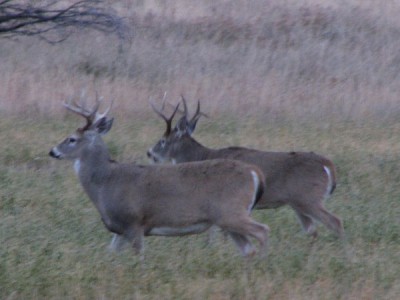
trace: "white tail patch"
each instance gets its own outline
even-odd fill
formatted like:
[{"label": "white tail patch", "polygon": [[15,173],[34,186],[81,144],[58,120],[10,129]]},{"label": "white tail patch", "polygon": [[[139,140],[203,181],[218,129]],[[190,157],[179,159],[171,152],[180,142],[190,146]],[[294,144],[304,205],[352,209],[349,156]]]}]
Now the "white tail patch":
[{"label": "white tail patch", "polygon": [[254,192],[253,196],[252,201],[248,208],[248,212],[250,213],[255,204],[256,200],[257,200],[257,196],[260,183],[259,177],[257,173],[253,170],[252,169],[251,174],[253,178],[254,190]]},{"label": "white tail patch", "polygon": [[327,166],[323,166],[324,169],[326,173],[328,178],[328,182],[327,187],[324,198],[327,199],[329,196],[331,192],[333,183],[331,171]]}]

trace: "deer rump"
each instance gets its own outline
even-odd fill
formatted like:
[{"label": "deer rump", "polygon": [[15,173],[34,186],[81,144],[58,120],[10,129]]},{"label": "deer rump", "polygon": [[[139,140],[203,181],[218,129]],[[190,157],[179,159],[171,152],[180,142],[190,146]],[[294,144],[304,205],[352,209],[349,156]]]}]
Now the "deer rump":
[{"label": "deer rump", "polygon": [[331,162],[323,157],[312,152],[269,152],[261,151],[239,147],[228,147],[230,148],[220,149],[214,155],[210,155],[211,159],[223,157],[259,166],[263,170],[265,177],[265,184],[268,188],[264,192],[262,199],[255,207],[257,209],[274,208],[293,203],[292,199],[303,198],[308,194],[313,198],[317,198],[322,199],[332,194],[336,186],[335,178],[331,178],[335,175],[335,169]]}]

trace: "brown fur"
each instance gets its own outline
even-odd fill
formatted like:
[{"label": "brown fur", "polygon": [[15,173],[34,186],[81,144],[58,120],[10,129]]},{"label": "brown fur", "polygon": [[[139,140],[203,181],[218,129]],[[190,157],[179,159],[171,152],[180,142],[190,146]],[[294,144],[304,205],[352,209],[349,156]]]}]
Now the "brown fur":
[{"label": "brown fur", "polygon": [[[137,252],[141,252],[144,235],[158,235],[173,236],[200,233],[215,225],[229,233],[243,255],[253,255],[255,250],[250,241],[250,237],[257,239],[262,249],[267,241],[269,228],[251,219],[249,210],[252,206],[264,183],[262,172],[257,167],[233,160],[214,160],[173,165],[149,165],[121,164],[111,161],[107,148],[99,135],[108,131],[113,123],[103,118],[84,131],[79,130],[50,151],[51,156],[61,159],[79,160],[77,172],[82,186],[98,210],[105,225],[109,230],[130,241]],[[258,181],[257,186],[252,174],[256,174]]]},{"label": "brown fur", "polygon": [[[199,104],[195,116],[189,121],[186,116],[187,112],[186,104],[183,98],[185,110],[184,115],[177,123],[173,130],[165,133],[159,142],[148,151],[148,155],[156,162],[165,161],[173,161],[177,163],[201,161],[220,158],[238,160],[258,166],[263,172],[265,176],[265,191],[255,207],[257,209],[277,208],[288,204],[296,213],[305,231],[314,237],[318,235],[313,221],[319,221],[341,237],[344,233],[342,221],[324,208],[323,201],[326,196],[332,193],[336,185],[336,172],[334,164],[328,159],[312,152],[269,152],[239,147],[233,147],[218,149],[212,149],[205,147],[193,139],[191,135],[196,125],[200,111]],[[329,169],[330,179],[324,167]]]}]

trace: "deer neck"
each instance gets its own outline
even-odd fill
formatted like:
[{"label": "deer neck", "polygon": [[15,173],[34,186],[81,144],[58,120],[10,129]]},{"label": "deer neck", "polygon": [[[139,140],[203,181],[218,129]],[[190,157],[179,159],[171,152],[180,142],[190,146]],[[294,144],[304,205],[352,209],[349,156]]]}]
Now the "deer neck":
[{"label": "deer neck", "polygon": [[192,137],[186,147],[185,151],[182,151],[183,157],[180,162],[197,161],[214,159],[225,158],[229,158],[230,154],[236,153],[236,151],[243,149],[239,147],[233,147],[218,149],[214,149],[206,147],[199,143],[195,140]]},{"label": "deer neck", "polygon": [[89,197],[101,215],[103,221],[108,229],[114,232],[117,232],[108,211],[110,198],[108,198],[106,191],[110,192],[112,189],[113,176],[112,171],[115,165],[110,158],[110,156],[105,144],[101,141],[89,146],[83,150],[79,159],[75,164],[79,164],[78,175],[81,184],[85,192]]},{"label": "deer neck", "polygon": [[183,151],[180,151],[180,156],[177,160],[177,162],[200,161],[209,159],[209,156],[212,154],[213,150],[204,146],[192,138],[185,143]]},{"label": "deer neck", "polygon": [[103,184],[109,177],[111,171],[110,160],[110,156],[108,151],[104,143],[101,140],[96,143],[87,146],[82,152],[79,158],[75,162],[74,167],[77,174],[82,185],[87,192],[98,186]]}]

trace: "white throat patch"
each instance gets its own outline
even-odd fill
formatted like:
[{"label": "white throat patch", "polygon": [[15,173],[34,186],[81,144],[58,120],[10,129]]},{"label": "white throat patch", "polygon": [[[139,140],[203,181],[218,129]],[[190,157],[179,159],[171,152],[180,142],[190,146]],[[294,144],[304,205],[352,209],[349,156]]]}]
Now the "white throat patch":
[{"label": "white throat patch", "polygon": [[76,159],[74,163],[74,169],[76,174],[79,175],[80,168],[80,164],[81,164],[79,159]]}]

